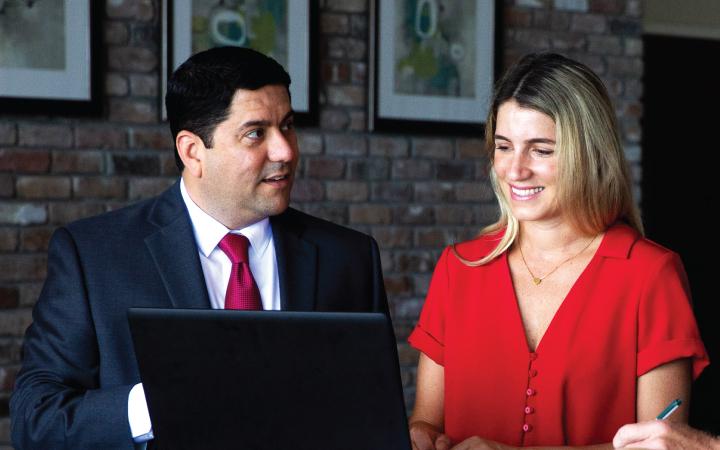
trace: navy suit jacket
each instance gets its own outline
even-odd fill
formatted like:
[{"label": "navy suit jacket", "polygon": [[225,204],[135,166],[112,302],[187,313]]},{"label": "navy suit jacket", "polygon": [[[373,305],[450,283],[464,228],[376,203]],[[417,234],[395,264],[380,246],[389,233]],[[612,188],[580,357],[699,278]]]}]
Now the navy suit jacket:
[{"label": "navy suit jacket", "polygon": [[[133,449],[127,415],[128,394],[132,386],[140,381],[126,316],[128,307],[209,308],[210,304],[189,216],[177,183],[160,196],[119,210],[73,223],[55,231],[49,246],[47,278],[25,337],[23,362],[10,403],[13,443],[16,449]],[[302,311],[376,311],[388,313],[377,244],[371,237],[288,208],[284,213],[270,218],[276,250],[282,309]]]}]

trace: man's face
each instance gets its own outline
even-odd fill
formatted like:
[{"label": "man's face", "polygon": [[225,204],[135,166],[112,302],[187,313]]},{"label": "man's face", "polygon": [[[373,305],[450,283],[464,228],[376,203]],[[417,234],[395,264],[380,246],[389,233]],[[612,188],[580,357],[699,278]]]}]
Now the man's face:
[{"label": "man's face", "polygon": [[287,208],[298,159],[298,148],[289,96],[284,85],[268,85],[256,90],[238,90],[233,97],[227,118],[216,127],[213,135],[212,148],[203,148],[200,152],[202,157],[200,177],[195,180],[196,192],[190,191],[192,199],[206,212],[231,229],[244,227],[270,216],[281,213]]}]

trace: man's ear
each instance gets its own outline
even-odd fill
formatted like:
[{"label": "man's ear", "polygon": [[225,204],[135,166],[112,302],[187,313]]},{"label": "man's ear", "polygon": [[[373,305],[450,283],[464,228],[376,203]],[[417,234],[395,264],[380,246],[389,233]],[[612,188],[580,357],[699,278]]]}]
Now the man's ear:
[{"label": "man's ear", "polygon": [[182,161],[188,174],[196,178],[200,178],[203,172],[205,153],[207,150],[201,138],[192,132],[186,130],[182,130],[177,134],[175,142],[178,154]]}]

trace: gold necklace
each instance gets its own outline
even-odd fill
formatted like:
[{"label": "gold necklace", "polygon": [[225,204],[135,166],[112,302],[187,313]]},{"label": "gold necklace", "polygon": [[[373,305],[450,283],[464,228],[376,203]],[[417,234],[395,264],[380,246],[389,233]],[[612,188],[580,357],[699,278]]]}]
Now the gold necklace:
[{"label": "gold necklace", "polygon": [[588,247],[592,244],[599,234],[593,237],[584,248],[577,253],[571,256],[560,263],[544,276],[540,277],[535,276],[529,267],[524,257],[521,244],[518,240],[518,247],[520,251],[522,260],[527,270],[531,276],[535,285],[539,285],[546,278],[558,269],[562,265],[583,253]]}]

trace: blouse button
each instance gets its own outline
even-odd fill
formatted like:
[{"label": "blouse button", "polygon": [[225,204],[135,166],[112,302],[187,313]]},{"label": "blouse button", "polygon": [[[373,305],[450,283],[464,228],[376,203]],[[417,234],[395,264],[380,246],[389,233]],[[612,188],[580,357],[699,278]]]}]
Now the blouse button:
[{"label": "blouse button", "polygon": [[532,406],[526,406],[524,409],[524,411],[526,415],[534,413],[535,410],[534,409]]},{"label": "blouse button", "polygon": [[531,432],[533,428],[532,425],[525,423],[522,428],[524,432]]},{"label": "blouse button", "polygon": [[529,371],[529,375],[530,377],[534,377],[537,376],[538,372],[536,369],[530,369]]},{"label": "blouse button", "polygon": [[526,395],[528,396],[532,396],[535,395],[536,391],[532,388],[528,388],[526,391]]},{"label": "blouse button", "polygon": [[536,360],[538,356],[537,357],[537,353],[533,352],[529,354],[529,359],[532,361]]}]

